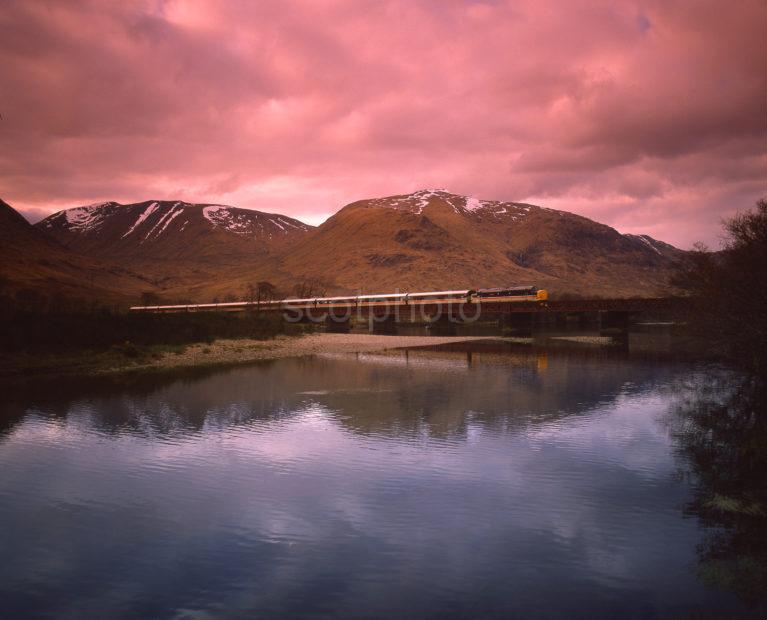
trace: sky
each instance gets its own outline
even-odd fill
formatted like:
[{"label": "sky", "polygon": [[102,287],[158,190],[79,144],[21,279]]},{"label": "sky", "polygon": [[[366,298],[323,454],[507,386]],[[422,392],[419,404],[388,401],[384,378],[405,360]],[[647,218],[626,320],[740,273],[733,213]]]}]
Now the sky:
[{"label": "sky", "polygon": [[437,187],[483,199],[522,201],[575,212],[630,233],[645,233],[685,248],[699,240],[718,247],[722,219],[767,197],[767,6],[763,0],[554,1],[538,0],[270,0],[260,1],[149,0],[132,2],[3,0],[0,26],[0,196],[33,221],[57,210],[95,202],[170,199],[218,203],[282,213],[316,224],[351,201]]}]

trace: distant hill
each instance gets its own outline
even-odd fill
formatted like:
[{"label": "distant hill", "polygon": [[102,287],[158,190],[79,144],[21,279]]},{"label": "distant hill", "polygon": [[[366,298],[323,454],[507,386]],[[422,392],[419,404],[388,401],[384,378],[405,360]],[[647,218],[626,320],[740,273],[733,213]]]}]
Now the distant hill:
[{"label": "distant hill", "polygon": [[648,236],[622,235],[612,228],[577,215],[522,203],[479,200],[439,190],[422,190],[411,194],[358,201],[345,207],[294,247],[284,257],[283,268],[291,273],[324,277],[343,290],[422,290],[475,287],[527,283],[548,287],[556,295],[655,295],[669,293],[668,279],[684,252]]},{"label": "distant hill", "polygon": [[[530,284],[548,288],[553,296],[656,296],[673,292],[668,280],[685,252],[645,235],[623,235],[610,227],[577,215],[523,203],[480,200],[440,190],[422,190],[409,194],[363,200],[349,204],[317,228],[285,216],[227,206],[169,201],[147,201],[125,205],[110,202],[57,212],[31,228],[16,212],[7,216],[18,231],[10,235],[18,240],[32,235],[49,249],[30,253],[65,252],[90,260],[90,265],[111,265],[130,278],[139,273],[141,285],[116,278],[103,284],[116,295],[136,301],[143,289],[170,301],[201,301],[243,296],[246,285],[268,280],[283,294],[291,295],[295,284],[307,280],[320,281],[327,293],[410,291]],[[25,243],[16,243],[23,254]]]},{"label": "distant hill", "polygon": [[6,202],[0,200],[0,294],[20,296],[31,303],[36,299],[45,300],[45,304],[58,299],[65,299],[87,305],[96,300],[101,304],[123,304],[128,300],[137,297],[149,284],[142,276],[114,263],[107,263],[65,248],[52,238],[30,224]]},{"label": "distant hill", "polygon": [[59,211],[35,225],[64,245],[88,254],[133,259],[196,259],[265,254],[305,235],[312,227],[290,217],[221,205],[188,203],[177,201],[147,201],[126,205],[109,202]]},{"label": "distant hill", "polygon": [[114,261],[145,274],[162,295],[177,299],[207,299],[228,294],[241,295],[246,283],[272,279],[284,284],[291,283],[290,277],[280,273],[278,255],[307,234],[313,227],[286,216],[215,204],[195,204],[178,201],[145,201],[131,204],[109,202],[60,211],[37,223],[37,227],[65,246],[92,257]]}]

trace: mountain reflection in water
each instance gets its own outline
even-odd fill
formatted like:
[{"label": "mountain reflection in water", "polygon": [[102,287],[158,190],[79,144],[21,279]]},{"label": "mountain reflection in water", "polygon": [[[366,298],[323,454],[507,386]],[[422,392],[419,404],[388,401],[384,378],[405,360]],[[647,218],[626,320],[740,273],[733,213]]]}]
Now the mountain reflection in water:
[{"label": "mountain reflection in water", "polygon": [[539,351],[509,346],[465,346],[443,349],[290,359],[222,371],[134,379],[130,385],[73,383],[10,396],[0,409],[4,426],[0,428],[0,527],[5,562],[0,569],[0,595],[10,616],[101,617],[507,617],[511,616],[572,617],[573,608],[590,617],[752,613],[740,599],[697,578],[697,547],[710,531],[699,519],[685,517],[683,508],[695,499],[695,475],[680,477],[680,469],[691,461],[677,449],[669,412],[673,388],[703,369],[600,350]]}]

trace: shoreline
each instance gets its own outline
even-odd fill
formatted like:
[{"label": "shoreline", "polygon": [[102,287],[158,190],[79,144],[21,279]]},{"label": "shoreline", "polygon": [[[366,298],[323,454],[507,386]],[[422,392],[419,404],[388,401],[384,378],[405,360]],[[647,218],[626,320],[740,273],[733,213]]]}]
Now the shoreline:
[{"label": "shoreline", "polygon": [[313,333],[297,337],[279,336],[270,340],[233,340],[221,339],[209,344],[201,343],[188,345],[182,353],[168,354],[145,365],[146,369],[192,367],[203,365],[227,365],[293,357],[299,357],[328,353],[332,354],[359,353],[411,347],[432,346],[469,341],[498,339],[497,337],[481,336],[444,336],[401,336],[358,334]]},{"label": "shoreline", "polygon": [[[368,352],[407,347],[430,346],[466,341],[496,339],[498,337],[474,336],[459,337],[413,336],[400,336],[352,334],[313,333],[299,336],[280,335],[268,340],[244,339],[218,339],[210,343],[193,343],[185,345],[161,345],[141,347],[115,347],[105,350],[87,350],[7,355],[0,358],[0,383],[12,383],[40,379],[75,377],[107,377],[131,374],[151,374],[181,369],[229,367],[290,357],[308,356],[325,353],[339,354]],[[520,343],[524,339],[513,339]]]},{"label": "shoreline", "polygon": [[[223,368],[291,357],[300,357],[321,354],[352,354],[406,348],[426,347],[474,341],[498,341],[514,344],[533,344],[534,338],[492,335],[486,336],[409,336],[361,334],[354,333],[340,334],[320,332],[296,336],[279,335],[269,340],[243,339],[219,339],[212,342],[173,346],[117,347],[101,351],[76,351],[8,356],[0,360],[0,383],[10,383],[41,379],[75,377],[108,377],[132,374],[151,374],[183,369]],[[611,339],[591,336],[571,336],[551,339],[598,347],[609,346]]]}]

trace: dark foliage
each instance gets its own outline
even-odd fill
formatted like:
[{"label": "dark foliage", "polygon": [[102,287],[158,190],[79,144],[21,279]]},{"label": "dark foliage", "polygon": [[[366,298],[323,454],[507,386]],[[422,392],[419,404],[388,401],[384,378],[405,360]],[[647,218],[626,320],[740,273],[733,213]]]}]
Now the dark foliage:
[{"label": "dark foliage", "polygon": [[753,211],[742,213],[724,223],[725,237],[723,251],[714,254],[700,247],[679,277],[678,284],[686,286],[693,296],[694,304],[688,320],[697,341],[739,369],[716,380],[706,376],[698,385],[685,387],[680,393],[689,394],[677,406],[677,437],[682,452],[699,482],[695,499],[688,508],[708,526],[715,528],[700,549],[700,573],[704,579],[757,604],[767,604],[767,200],[760,200]]},{"label": "dark foliage", "polygon": [[724,247],[721,252],[711,253],[701,247],[694,253],[677,278],[676,284],[686,287],[695,301],[688,320],[699,339],[708,343],[709,347],[740,366],[762,375],[767,373],[767,199],[758,201],[755,210],[740,214],[724,223],[725,233]]},{"label": "dark foliage", "polygon": [[324,283],[317,278],[310,278],[299,281],[294,287],[294,295],[298,298],[306,298],[321,297],[326,295],[327,287]]},{"label": "dark foliage", "polygon": [[697,480],[695,496],[686,512],[696,515],[711,531],[699,549],[700,576],[706,581],[756,604],[767,604],[767,416],[762,414],[767,408],[767,392],[762,381],[751,375],[724,373],[715,379],[707,372],[696,385],[680,386],[678,392],[684,395],[676,405],[675,432],[679,447]]},{"label": "dark foliage", "polygon": [[133,345],[180,344],[199,342],[210,342],[217,338],[268,338],[280,333],[284,327],[281,317],[271,315],[223,313],[133,314],[116,313],[106,310],[91,313],[41,312],[23,308],[9,308],[7,303],[0,314],[0,350],[7,352],[102,348],[129,343]]}]

